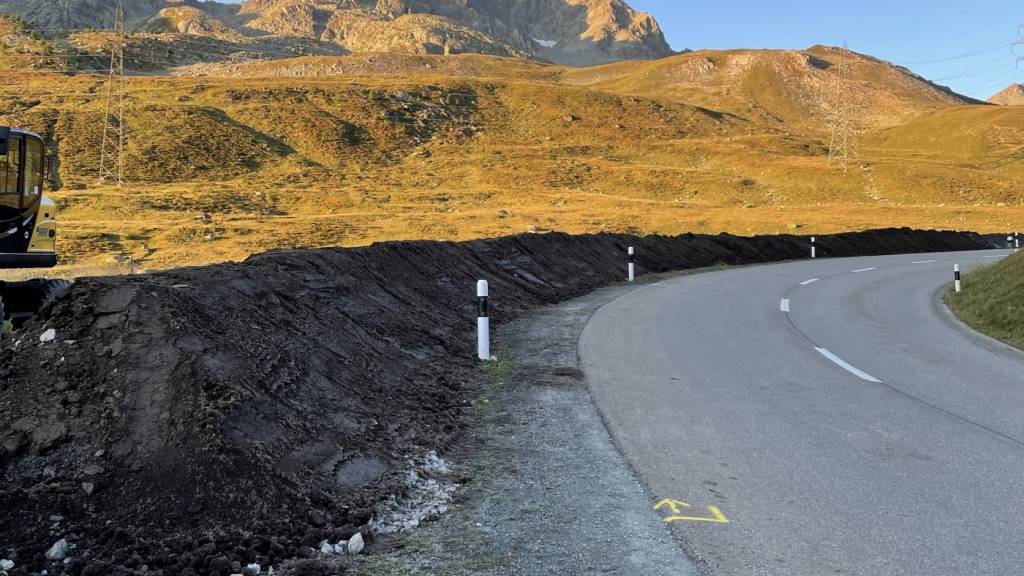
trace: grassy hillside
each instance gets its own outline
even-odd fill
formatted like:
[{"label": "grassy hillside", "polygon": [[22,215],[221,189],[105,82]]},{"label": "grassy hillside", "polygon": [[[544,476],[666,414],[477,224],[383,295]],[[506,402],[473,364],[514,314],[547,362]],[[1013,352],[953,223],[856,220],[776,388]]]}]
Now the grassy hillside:
[{"label": "grassy hillside", "polygon": [[1004,169],[1019,161],[1024,160],[1024,107],[963,106],[944,109],[917,117],[904,124],[869,135],[863,143],[868,146],[874,146],[891,153],[904,152],[922,154],[921,158],[926,158],[938,161],[958,161],[966,167],[974,169],[985,167]]},{"label": "grassy hillside", "polygon": [[960,294],[952,293],[947,294],[947,302],[951,309],[966,323],[976,329],[1024,350],[1024,253],[1018,253],[997,264],[966,274],[963,278],[963,290]]},{"label": "grassy hillside", "polygon": [[771,126],[822,133],[834,104],[840,64],[845,60],[850,63],[852,83],[851,98],[856,112],[853,119],[860,128],[873,129],[896,125],[919,114],[952,105],[970,103],[967,99],[935,86],[907,70],[871,57],[840,49],[820,46],[804,51],[752,50],[699,51],[653,61],[626,61],[597,67],[566,70],[565,82],[628,94],[640,94],[681,101],[737,114]]},{"label": "grassy hillside", "polygon": [[[962,106],[926,91],[910,104],[890,107],[890,123],[905,115],[913,120],[859,137],[860,161],[847,173],[827,166],[827,139],[821,118],[766,120],[763,114],[695,90],[684,97],[658,85],[606,87],[580,76],[620,67],[659,66],[659,61],[576,70],[505,58],[364,55],[340,58],[318,57],[190,70],[217,75],[132,77],[127,81],[128,187],[121,189],[96,184],[105,92],[102,77],[21,71],[0,87],[0,122],[32,128],[46,135],[57,161],[51,170],[62,215],[62,256],[69,265],[103,268],[116,255],[131,255],[150,268],[242,258],[252,252],[285,246],[360,245],[388,239],[465,239],[533,231],[670,233],[731,231],[736,233],[825,232],[893,226],[1001,231],[1024,227],[1024,163],[1000,160],[1024,145],[1021,111],[990,106]],[[781,104],[798,110],[802,101],[779,95]],[[904,98],[894,86],[888,89],[893,103]]]}]

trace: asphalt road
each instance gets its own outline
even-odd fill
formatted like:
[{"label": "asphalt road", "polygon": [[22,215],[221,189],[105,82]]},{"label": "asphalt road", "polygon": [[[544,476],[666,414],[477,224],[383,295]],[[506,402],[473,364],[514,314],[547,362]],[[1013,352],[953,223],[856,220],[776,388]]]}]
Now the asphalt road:
[{"label": "asphalt road", "polygon": [[594,397],[615,442],[650,491],[652,513],[667,519],[681,544],[703,572],[719,575],[1006,576],[1024,571],[1024,353],[974,333],[951,318],[939,299],[957,262],[967,267],[993,262],[1007,250],[806,261],[720,271],[671,279],[635,289],[596,312],[581,336],[579,351]]}]

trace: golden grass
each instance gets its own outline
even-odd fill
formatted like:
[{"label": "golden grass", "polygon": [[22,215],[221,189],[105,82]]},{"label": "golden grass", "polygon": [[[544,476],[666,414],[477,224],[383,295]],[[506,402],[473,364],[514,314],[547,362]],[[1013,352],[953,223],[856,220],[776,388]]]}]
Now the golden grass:
[{"label": "golden grass", "polygon": [[[123,189],[95,184],[104,88],[96,78],[25,74],[0,87],[0,113],[11,123],[41,131],[59,149],[61,190],[53,193],[61,209],[60,251],[65,264],[105,268],[113,255],[132,255],[147,269],[241,259],[256,251],[293,246],[354,246],[395,239],[468,239],[533,231],[666,233],[822,233],[892,226],[988,231],[1024,230],[1024,166],[1013,157],[1023,144],[1024,110],[915,104],[905,109],[915,119],[896,127],[862,136],[859,162],[847,173],[826,166],[827,148],[820,131],[766,121],[759,115],[721,114],[662,95],[652,97],[584,85],[578,78],[559,81],[566,69],[497,58],[467,57],[449,62],[491,77],[434,73],[412,57],[416,72],[307,78],[133,78],[128,81],[129,185]],[[597,74],[603,67],[573,73]]]},{"label": "golden grass", "polygon": [[73,280],[82,277],[115,276],[146,272],[138,267],[134,267],[128,262],[117,262],[111,258],[109,263],[104,264],[100,262],[74,265],[63,264],[51,269],[42,270],[34,269],[0,270],[0,281],[6,281],[13,282],[41,278]]}]

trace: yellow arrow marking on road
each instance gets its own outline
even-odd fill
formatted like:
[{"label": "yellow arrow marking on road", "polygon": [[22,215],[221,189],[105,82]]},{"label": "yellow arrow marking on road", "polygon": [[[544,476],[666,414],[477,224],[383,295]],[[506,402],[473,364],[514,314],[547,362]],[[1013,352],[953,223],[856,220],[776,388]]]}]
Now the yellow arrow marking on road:
[{"label": "yellow arrow marking on road", "polygon": [[655,505],[654,510],[657,511],[667,508],[671,511],[672,515],[664,518],[664,522],[670,523],[686,521],[691,522],[700,522],[728,524],[729,521],[717,506],[708,506],[708,510],[712,516],[708,517],[685,516],[681,515],[684,508],[689,508],[692,506],[688,502],[672,499],[664,499]]},{"label": "yellow arrow marking on road", "polygon": [[677,515],[681,513],[681,508],[688,508],[691,506],[687,502],[671,499],[664,499],[654,506],[654,510],[657,511],[668,506],[672,513]]}]

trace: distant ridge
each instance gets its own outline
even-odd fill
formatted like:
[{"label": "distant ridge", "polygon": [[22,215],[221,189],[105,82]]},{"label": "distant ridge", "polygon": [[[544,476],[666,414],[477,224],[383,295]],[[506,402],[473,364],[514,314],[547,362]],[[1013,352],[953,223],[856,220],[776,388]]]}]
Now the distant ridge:
[{"label": "distant ridge", "polygon": [[979,104],[983,103],[931,82],[907,69],[877,58],[836,47],[814,46],[806,50],[701,50],[648,62],[623,62],[568,71],[564,76],[564,82],[610,91],[674,99],[739,116],[759,119],[770,125],[802,126],[814,131],[825,131],[835,93],[837,64],[843,59],[851,60],[853,86],[852,99],[857,112],[855,122],[860,128],[871,129],[898,125],[920,114],[948,106]]},{"label": "distant ridge", "polygon": [[1018,83],[1014,83],[993,96],[989,99],[989,103],[1006,106],[1024,105],[1024,85]]}]

